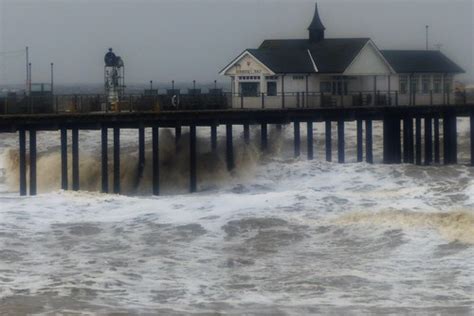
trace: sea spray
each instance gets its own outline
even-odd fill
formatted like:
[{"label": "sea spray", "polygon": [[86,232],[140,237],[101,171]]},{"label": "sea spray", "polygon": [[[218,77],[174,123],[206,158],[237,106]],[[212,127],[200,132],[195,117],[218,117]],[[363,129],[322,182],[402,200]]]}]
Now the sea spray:
[{"label": "sea spray", "polygon": [[[211,151],[208,138],[198,137],[197,142],[197,168],[198,185],[200,190],[217,186],[231,180],[233,176],[242,177],[251,176],[262,157],[258,144],[257,137],[253,137],[253,141],[247,145],[241,137],[234,137],[234,148],[235,170],[228,172],[225,160],[226,150],[224,141],[220,142],[217,151]],[[160,134],[160,145],[159,149],[160,165],[160,180],[161,192],[165,194],[186,193],[189,183],[189,133],[184,132],[177,145],[173,133],[168,129],[161,129]],[[130,142],[121,145],[121,160],[120,171],[121,193],[129,195],[148,195],[152,193],[152,160],[151,139],[145,143],[145,162],[143,174],[139,175],[138,160],[138,145]],[[60,148],[58,146],[48,148],[39,152],[37,160],[37,177],[38,189],[40,193],[51,192],[59,189],[61,178],[60,170],[61,162]],[[101,171],[100,150],[97,143],[93,148],[80,141],[79,166],[79,175],[80,189],[86,191],[99,191],[101,187]],[[17,149],[8,148],[3,155],[6,182],[9,189],[13,191],[17,189],[19,184],[19,153]],[[271,130],[269,141],[269,155],[281,150],[283,138],[278,137],[279,133]],[[109,145],[109,161],[108,165],[109,183],[113,183],[113,148]],[[68,181],[72,184],[72,156],[68,147]],[[27,174],[29,169],[29,158],[27,154]]]}]

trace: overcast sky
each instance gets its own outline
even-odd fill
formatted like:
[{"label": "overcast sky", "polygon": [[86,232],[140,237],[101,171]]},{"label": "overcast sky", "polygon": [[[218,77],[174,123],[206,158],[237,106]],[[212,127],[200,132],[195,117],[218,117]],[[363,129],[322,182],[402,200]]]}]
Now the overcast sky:
[{"label": "overcast sky", "polygon": [[[281,1],[259,0],[63,0],[0,0],[0,52],[11,52],[30,47],[30,58],[33,65],[33,81],[49,81],[49,62],[55,62],[55,79],[57,83],[99,83],[103,81],[103,56],[110,46],[125,61],[127,82],[138,83],[150,81],[163,82],[173,79],[180,81],[191,81],[195,79],[201,82],[226,79],[218,75],[218,71],[245,48],[255,48],[266,38],[307,38],[307,27],[312,19],[315,1],[291,0]],[[321,18],[326,28],[326,37],[371,37],[380,49],[425,49],[425,24],[430,25],[430,46],[440,43],[442,51],[467,71],[466,78],[474,82],[473,0],[319,0],[318,5]],[[24,82],[25,74],[24,55],[0,54],[0,84]]]}]

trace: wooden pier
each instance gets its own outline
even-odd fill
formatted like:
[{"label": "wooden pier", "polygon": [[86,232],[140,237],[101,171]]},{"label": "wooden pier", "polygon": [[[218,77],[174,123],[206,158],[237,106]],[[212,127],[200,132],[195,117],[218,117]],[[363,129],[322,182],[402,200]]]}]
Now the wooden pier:
[{"label": "wooden pier", "polygon": [[[108,151],[108,129],[113,130],[113,176],[112,193],[121,193],[120,172],[120,129],[138,129],[138,162],[139,174],[143,172],[144,166],[145,143],[144,139],[145,129],[152,128],[152,150],[153,194],[158,195],[160,191],[159,138],[160,128],[174,128],[177,141],[181,134],[181,127],[186,126],[190,128],[189,185],[190,192],[196,192],[198,188],[196,127],[210,127],[210,148],[214,151],[220,146],[217,142],[217,126],[222,125],[226,127],[226,163],[229,170],[234,169],[233,126],[238,125],[242,126],[245,144],[250,142],[250,125],[260,126],[260,150],[265,151],[268,146],[268,125],[274,124],[280,129],[282,124],[292,124],[294,133],[294,156],[299,157],[301,153],[300,127],[306,125],[307,131],[307,159],[314,159],[313,123],[325,122],[325,156],[327,161],[332,161],[332,123],[337,125],[337,162],[344,163],[346,159],[345,153],[346,145],[345,124],[352,121],[356,122],[356,150],[358,162],[373,163],[373,121],[383,121],[383,162],[388,164],[411,163],[430,165],[434,163],[457,164],[457,129],[456,118],[463,117],[470,117],[471,163],[474,164],[474,103],[460,105],[356,107],[255,109],[198,110],[147,112],[30,114],[0,115],[0,133],[19,133],[19,191],[21,195],[35,195],[37,191],[36,167],[37,133],[41,131],[59,131],[61,150],[61,189],[79,190],[79,131],[84,130],[101,130],[101,162],[102,192],[106,193],[110,191],[108,169],[109,162]],[[70,131],[72,138],[72,185],[69,185],[67,176],[68,164],[67,135]],[[27,190],[27,134],[29,138],[29,190]],[[443,152],[439,152],[442,144]]]}]

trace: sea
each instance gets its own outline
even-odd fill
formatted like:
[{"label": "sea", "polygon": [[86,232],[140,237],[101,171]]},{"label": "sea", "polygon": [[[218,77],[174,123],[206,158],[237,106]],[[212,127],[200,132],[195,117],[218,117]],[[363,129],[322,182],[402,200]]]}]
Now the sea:
[{"label": "sea", "polygon": [[[235,170],[227,171],[225,160],[225,127],[218,127],[218,151],[211,151],[209,128],[198,127],[198,193],[189,194],[189,140],[187,127],[176,147],[173,129],[160,129],[161,196],[152,196],[151,163],[151,131],[146,129],[146,161],[143,176],[138,173],[138,134],[136,130],[121,130],[121,175],[122,195],[100,193],[100,131],[80,131],[80,192],[60,190],[60,137],[56,131],[38,133],[38,196],[20,197],[18,191],[18,134],[0,134],[0,315],[425,315],[474,315],[474,168],[469,166],[469,121],[458,119],[459,165],[382,165],[382,125],[374,123],[374,164],[356,163],[355,122],[346,123],[346,164],[325,161],[324,125],[316,122],[314,132],[315,160],[306,159],[306,127],[302,122],[302,152],[299,158],[293,157],[293,128],[288,124],[280,133],[273,125],[269,131],[269,150],[263,154],[259,149],[259,127],[251,127],[251,144],[244,143],[242,126],[234,126]],[[333,139],[333,160],[337,162],[337,145]],[[112,164],[110,160],[109,169],[112,182]],[[109,139],[110,158],[113,144]]]}]

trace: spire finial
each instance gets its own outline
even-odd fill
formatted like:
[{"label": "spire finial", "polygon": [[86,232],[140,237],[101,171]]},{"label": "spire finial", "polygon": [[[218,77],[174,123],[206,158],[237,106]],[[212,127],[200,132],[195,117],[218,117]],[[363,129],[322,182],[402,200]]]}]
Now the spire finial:
[{"label": "spire finial", "polygon": [[313,18],[311,23],[308,28],[310,40],[312,42],[318,42],[324,39],[324,34],[325,28],[321,21],[319,15],[317,3],[315,5],[315,9]]}]

